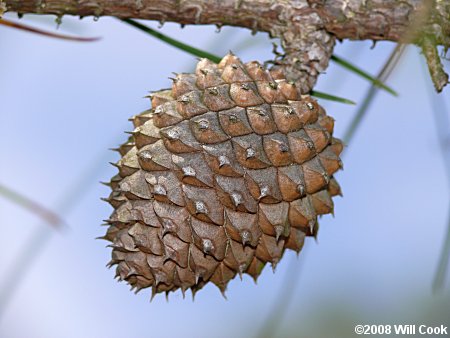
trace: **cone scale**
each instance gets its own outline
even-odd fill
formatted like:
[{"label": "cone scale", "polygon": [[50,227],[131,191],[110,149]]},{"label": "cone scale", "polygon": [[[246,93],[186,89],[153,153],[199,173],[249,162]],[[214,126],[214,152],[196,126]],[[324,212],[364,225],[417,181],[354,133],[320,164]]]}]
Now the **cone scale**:
[{"label": "cone scale", "polygon": [[123,157],[115,164],[120,172],[109,181],[112,191],[108,199],[114,210],[107,222],[109,226],[104,239],[111,241],[112,257],[109,266],[116,265],[116,277],[127,282],[135,289],[152,288],[152,294],[189,289],[194,293],[210,281],[224,292],[229,281],[237,275],[248,274],[256,280],[266,263],[276,266],[286,249],[301,251],[306,236],[316,236],[318,229],[317,216],[334,212],[332,197],[340,194],[340,188],[333,175],[342,165],[339,155],[343,147],[342,142],[332,136],[334,121],[315,100],[306,95],[301,95],[295,85],[287,81],[282,75],[265,70],[258,62],[242,63],[236,56],[229,54],[217,65],[206,59],[199,60],[194,74],[178,74],[173,80],[172,89],[155,92],[151,98],[153,108],[131,118],[135,128],[128,141],[117,149]]}]

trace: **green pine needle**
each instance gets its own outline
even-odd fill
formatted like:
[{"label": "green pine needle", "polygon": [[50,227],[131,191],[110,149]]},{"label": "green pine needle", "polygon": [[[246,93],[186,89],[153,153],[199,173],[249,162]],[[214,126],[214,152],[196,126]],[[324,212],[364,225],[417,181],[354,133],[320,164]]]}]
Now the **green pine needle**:
[{"label": "green pine needle", "polygon": [[375,77],[372,76],[363,70],[359,68],[353,64],[345,60],[338,56],[334,55],[332,55],[331,60],[332,60],[341,66],[354,73],[362,77],[370,82],[374,85],[380,88],[385,90],[391,94],[398,97],[398,93],[394,90],[386,85]]},{"label": "green pine needle", "polygon": [[331,101],[339,102],[340,103],[352,105],[356,105],[356,103],[354,101],[344,98],[336,96],[326,93],[313,90],[310,92],[311,96]]},{"label": "green pine needle", "polygon": [[158,39],[167,43],[190,54],[197,56],[197,57],[206,58],[216,63],[220,63],[221,59],[220,57],[199,49],[172,38],[153,29],[134,20],[130,19],[120,19],[124,22],[140,30],[153,36]]}]

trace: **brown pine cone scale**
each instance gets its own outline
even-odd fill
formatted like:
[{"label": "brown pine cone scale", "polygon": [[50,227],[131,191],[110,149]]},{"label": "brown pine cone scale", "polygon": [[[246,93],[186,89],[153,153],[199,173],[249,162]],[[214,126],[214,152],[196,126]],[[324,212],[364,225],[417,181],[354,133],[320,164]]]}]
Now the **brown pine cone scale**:
[{"label": "brown pine cone scale", "polygon": [[116,165],[120,172],[110,180],[112,191],[108,200],[115,210],[107,223],[109,227],[104,238],[112,243],[112,259],[108,265],[116,265],[116,276],[121,280],[126,280],[136,291],[152,286],[152,294],[189,289],[194,293],[209,282],[215,283],[223,293],[229,281],[239,274],[248,274],[256,280],[266,263],[277,265],[286,248],[300,252],[306,236],[316,236],[318,228],[318,215],[333,213],[332,197],[340,194],[340,187],[332,175],[343,166],[339,156],[343,148],[342,142],[333,137],[334,120],[309,96],[301,95],[294,84],[286,81],[280,74],[272,74],[256,62],[244,64],[234,55],[229,54],[217,65],[206,59],[200,60],[194,74],[178,74],[173,81],[172,89],[155,92],[151,98],[153,108],[132,118],[135,129],[129,140],[118,149],[122,157]]}]

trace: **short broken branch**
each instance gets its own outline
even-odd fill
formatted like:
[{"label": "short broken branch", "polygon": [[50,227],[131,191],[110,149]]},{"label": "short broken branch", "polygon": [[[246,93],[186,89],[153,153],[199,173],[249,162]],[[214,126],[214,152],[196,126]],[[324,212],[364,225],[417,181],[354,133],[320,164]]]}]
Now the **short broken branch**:
[{"label": "short broken branch", "polygon": [[445,86],[449,83],[449,75],[445,72],[436,46],[432,40],[425,38],[422,42],[421,46],[424,55],[426,59],[430,75],[432,79],[434,85],[437,92],[441,92]]}]

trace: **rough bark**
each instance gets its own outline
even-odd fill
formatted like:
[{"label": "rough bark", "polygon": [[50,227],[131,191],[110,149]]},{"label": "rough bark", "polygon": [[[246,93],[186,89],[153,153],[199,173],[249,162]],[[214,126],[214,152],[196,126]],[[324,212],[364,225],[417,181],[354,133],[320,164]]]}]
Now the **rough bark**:
[{"label": "rough bark", "polygon": [[[28,13],[89,16],[113,16],[121,18],[134,18],[177,22],[181,24],[205,24],[228,25],[248,28],[254,31],[263,31],[281,39],[285,55],[277,62],[288,78],[297,82],[304,92],[308,92],[314,85],[318,75],[326,69],[336,39],[364,40],[365,39],[410,42],[422,44],[426,37],[427,44],[450,46],[450,1],[442,0],[427,1],[411,0],[255,0],[138,0],[131,1],[111,0],[29,0],[21,1],[5,0],[7,10],[23,14]],[[440,91],[445,84],[441,76],[441,83],[435,87]],[[428,64],[440,64],[439,58]],[[432,57],[436,58],[435,53],[426,53]]]}]

